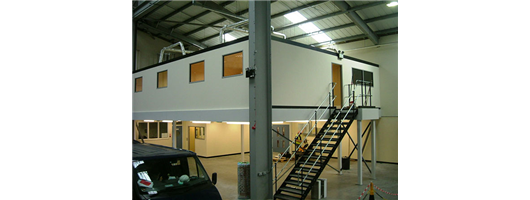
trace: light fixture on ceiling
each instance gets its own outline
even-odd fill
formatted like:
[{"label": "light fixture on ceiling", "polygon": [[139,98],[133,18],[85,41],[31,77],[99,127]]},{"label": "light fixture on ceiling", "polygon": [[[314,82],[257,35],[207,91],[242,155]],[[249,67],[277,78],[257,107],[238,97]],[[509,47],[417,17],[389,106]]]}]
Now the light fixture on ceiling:
[{"label": "light fixture on ceiling", "polygon": [[142,120],[145,122],[154,122],[156,120]]},{"label": "light fixture on ceiling", "polygon": [[394,2],[396,1],[392,2],[386,5],[389,7],[394,7],[398,5],[398,2]]},{"label": "light fixture on ceiling", "polygon": [[281,124],[285,122],[282,121],[272,121],[272,124]]},{"label": "light fixture on ceiling", "polygon": [[306,123],[310,120],[295,120],[291,121],[287,121],[285,122],[294,123]]},{"label": "light fixture on ceiling", "polygon": [[248,125],[251,123],[247,122],[225,122],[228,124],[235,124],[244,125]]},{"label": "light fixture on ceiling", "polygon": [[162,122],[171,123],[174,121],[172,120],[162,120]]},{"label": "light fixture on ceiling", "polygon": [[203,124],[209,124],[212,122],[210,121],[192,121],[192,123]]}]

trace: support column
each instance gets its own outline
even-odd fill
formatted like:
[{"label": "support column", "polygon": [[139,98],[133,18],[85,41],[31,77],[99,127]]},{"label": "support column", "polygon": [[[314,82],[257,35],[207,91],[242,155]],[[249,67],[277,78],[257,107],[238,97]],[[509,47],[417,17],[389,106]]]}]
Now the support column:
[{"label": "support column", "polygon": [[244,151],[245,153],[244,148],[244,125],[241,125],[241,162],[244,162],[245,161],[244,156]]},{"label": "support column", "polygon": [[362,120],[357,120],[357,144],[358,156],[357,160],[358,170],[358,184],[361,185],[362,185]]},{"label": "support column", "polygon": [[176,127],[176,123],[178,122],[174,121],[172,123],[172,146],[175,150],[177,147],[177,142]]},{"label": "support column", "polygon": [[342,174],[342,140],[339,144],[338,151],[338,169],[340,169],[339,172],[339,174]]},{"label": "support column", "polygon": [[371,157],[372,169],[372,179],[376,179],[376,123],[375,125],[376,121],[374,120],[372,120],[372,134],[371,149],[372,159]]},{"label": "support column", "polygon": [[271,56],[270,1],[249,1],[249,69],[254,72],[254,76],[249,76],[249,114],[250,162],[250,195],[251,199],[272,199],[273,186],[272,181],[272,138],[271,134],[272,126],[271,76]]},{"label": "support column", "polygon": [[133,39],[132,56],[132,72],[134,72],[137,68],[139,66],[136,66],[136,55],[137,57],[136,49],[137,31],[136,27],[137,23],[136,19],[135,21],[134,19],[132,25],[133,30],[133,34],[132,39]]}]

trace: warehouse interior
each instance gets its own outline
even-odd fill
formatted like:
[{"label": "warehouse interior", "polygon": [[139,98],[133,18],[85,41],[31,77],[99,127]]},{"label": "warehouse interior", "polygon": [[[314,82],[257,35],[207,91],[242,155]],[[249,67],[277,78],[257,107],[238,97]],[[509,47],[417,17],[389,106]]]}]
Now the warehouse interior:
[{"label": "warehouse interior", "polygon": [[[324,168],[321,177],[329,178],[328,199],[357,198],[368,183],[373,182],[383,189],[379,193],[387,199],[397,199],[398,129],[397,91],[398,63],[398,7],[396,2],[384,1],[271,1],[270,8],[271,37],[276,41],[293,41],[295,45],[303,46],[336,55],[338,60],[345,57],[377,65],[378,71],[377,75],[380,100],[377,105],[381,112],[380,117],[374,123],[377,128],[377,150],[377,173],[385,174],[377,177],[371,173],[368,165],[372,151],[362,152],[365,165],[360,168],[366,168],[359,172],[355,166],[361,166],[361,162],[357,162],[357,153],[350,155],[351,170],[342,169],[342,159],[337,159],[355,151],[355,144],[358,140],[354,135],[357,128],[371,130],[370,121],[354,124],[350,129],[352,141],[343,141],[339,151],[332,154],[328,166]],[[133,1],[133,73],[144,72],[156,67],[192,56],[222,46],[228,46],[248,38],[250,34],[248,21],[250,13],[249,1]],[[133,140],[195,151],[201,158],[209,173],[226,171],[224,175],[219,175],[219,182],[225,186],[218,186],[224,199],[233,199],[236,195],[237,177],[225,176],[237,170],[237,161],[249,161],[250,147],[249,134],[251,127],[247,119],[237,122],[218,120],[171,120],[160,116],[148,118],[133,118]],[[309,124],[315,128],[315,133],[324,125],[323,121],[311,123],[308,119],[291,119],[291,121],[273,121],[273,126],[287,128],[286,142],[293,140],[298,131],[310,132],[304,125]],[[146,81],[145,77],[135,78],[133,85],[133,94],[138,95],[148,86],[136,83]],[[220,166],[216,162],[225,162],[232,159],[234,165],[220,169],[208,166]],[[190,76],[190,83],[204,81],[204,76]],[[223,137],[211,138],[217,132],[224,132]],[[190,70],[198,64],[205,66],[203,59],[202,63],[191,63]],[[366,146],[369,150],[373,146],[368,142]],[[352,179],[340,184],[335,182]],[[315,135],[307,139],[310,143]],[[222,145],[225,143],[233,143],[236,145]],[[307,198],[317,198],[308,194]]]}]

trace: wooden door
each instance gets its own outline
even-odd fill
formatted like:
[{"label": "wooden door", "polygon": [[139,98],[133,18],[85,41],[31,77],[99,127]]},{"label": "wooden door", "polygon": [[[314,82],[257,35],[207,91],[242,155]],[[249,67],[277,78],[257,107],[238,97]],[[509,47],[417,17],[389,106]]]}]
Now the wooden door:
[{"label": "wooden door", "polygon": [[195,127],[189,127],[189,129],[188,134],[189,132],[188,139],[189,143],[188,146],[188,150],[193,151],[195,151]]},{"label": "wooden door", "polygon": [[332,64],[332,82],[336,83],[335,87],[333,90],[333,95],[336,95],[333,105],[339,109],[343,106],[342,102],[343,97],[342,92],[342,69],[341,71],[342,66],[337,64]]}]

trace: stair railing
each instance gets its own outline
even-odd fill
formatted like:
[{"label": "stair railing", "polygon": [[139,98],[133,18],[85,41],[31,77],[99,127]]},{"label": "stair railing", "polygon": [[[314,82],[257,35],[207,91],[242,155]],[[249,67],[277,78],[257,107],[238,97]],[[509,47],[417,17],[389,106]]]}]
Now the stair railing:
[{"label": "stair railing", "polygon": [[[321,120],[326,110],[328,110],[331,106],[331,102],[332,102],[336,99],[336,95],[332,95],[333,88],[334,89],[337,83],[334,82],[330,83],[332,85],[331,90],[320,104],[314,111],[309,118],[308,122],[305,124],[301,130],[303,130],[308,126],[310,121],[314,119],[320,120]],[[304,143],[307,139],[307,136],[314,130],[316,126],[313,126],[307,133],[303,138],[302,142],[297,146],[295,145],[295,151],[289,158],[285,164],[280,171],[276,174],[275,175],[275,179],[274,183],[275,183],[282,177],[288,172],[286,170],[283,174],[278,177],[278,174],[281,174],[285,169],[288,165],[294,156],[295,157],[296,152]],[[278,159],[273,165],[274,166],[278,165],[277,164],[291,148],[293,144],[295,144],[295,140],[291,142],[290,142],[288,146],[284,152],[280,155]],[[326,101],[326,100],[330,100],[328,104],[322,113],[317,119],[317,114]],[[290,166],[289,169],[291,168]]]},{"label": "stair railing", "polygon": [[[325,147],[322,149],[326,149],[329,145],[331,141],[336,134],[337,132],[340,128],[343,123],[343,122],[351,111],[353,107],[354,106],[349,106],[348,110],[345,114],[337,128],[327,142]],[[317,149],[316,147],[320,146],[321,142],[322,144],[323,139],[320,139],[315,147],[298,171],[297,174],[301,175],[302,168],[304,167],[311,158],[311,157]],[[338,117],[346,106],[342,106],[340,111],[339,112],[335,117],[332,122],[321,137],[322,138],[327,135],[327,134],[336,121]],[[309,174],[312,170],[316,164],[316,161],[311,167],[306,175],[305,175],[303,180],[299,182],[299,186],[303,185],[302,184],[307,178]],[[319,155],[315,160],[319,160],[323,153],[321,151]]]}]

